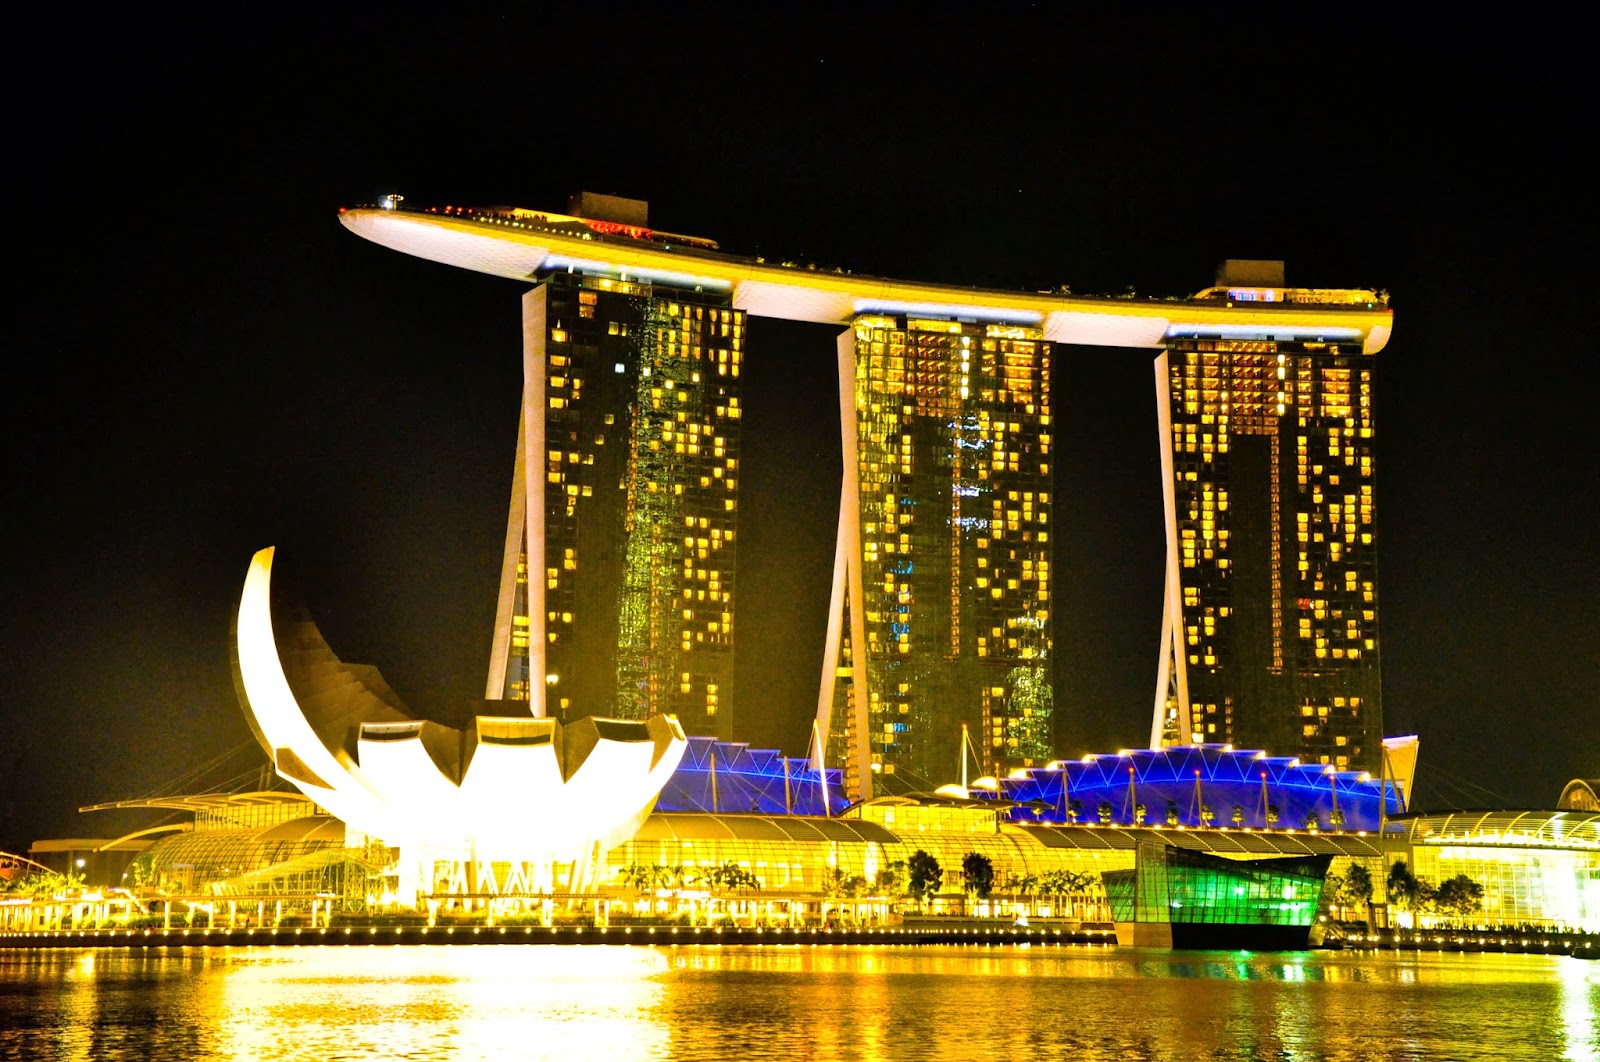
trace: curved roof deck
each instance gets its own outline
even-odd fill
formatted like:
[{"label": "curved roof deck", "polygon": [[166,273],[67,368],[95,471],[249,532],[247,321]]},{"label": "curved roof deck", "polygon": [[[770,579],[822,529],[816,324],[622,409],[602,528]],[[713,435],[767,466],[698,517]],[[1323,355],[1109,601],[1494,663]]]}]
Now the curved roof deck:
[{"label": "curved roof deck", "polygon": [[1600,851],[1600,811],[1556,810],[1475,810],[1423,813],[1391,820],[1388,830],[1404,835],[1411,844],[1481,846],[1521,848],[1549,848]]},{"label": "curved roof deck", "polygon": [[1296,288],[1243,292],[1241,301],[1208,292],[1206,298],[1155,300],[1076,296],[1061,293],[1004,291],[901,280],[767,262],[711,250],[701,241],[685,244],[663,234],[649,240],[590,228],[585,221],[524,211],[442,208],[423,211],[364,207],[340,210],[344,227],[370,241],[417,257],[505,278],[530,281],[547,272],[567,270],[729,293],[734,306],[754,316],[840,325],[863,313],[959,317],[1039,326],[1049,342],[1156,349],[1169,339],[1188,337],[1267,338],[1360,342],[1365,353],[1375,353],[1385,346],[1392,330],[1392,312],[1374,293],[1362,291],[1299,293],[1310,302],[1296,298]]}]

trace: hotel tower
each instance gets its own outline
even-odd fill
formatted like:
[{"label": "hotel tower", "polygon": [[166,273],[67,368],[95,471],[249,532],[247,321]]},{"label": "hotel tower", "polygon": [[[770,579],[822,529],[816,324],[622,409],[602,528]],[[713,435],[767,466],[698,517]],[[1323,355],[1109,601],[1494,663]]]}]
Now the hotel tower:
[{"label": "hotel tower", "polygon": [[960,774],[968,736],[981,774],[1043,764],[1051,757],[1051,347],[1038,327],[949,317],[859,315],[837,341],[844,472],[829,624],[818,709],[818,731],[828,736],[829,762],[841,765],[851,799],[870,797],[876,785],[888,791],[930,790]]},{"label": "hotel tower", "polygon": [[[724,295],[640,277],[571,266],[542,272],[523,298],[523,399],[486,698],[531,701],[535,714],[643,719],[655,713],[674,714],[690,732],[730,739],[742,368],[746,319]],[[645,203],[589,194],[572,206],[583,227],[622,233],[643,228]],[[542,224],[559,224],[562,216],[538,215]]]},{"label": "hotel tower", "polygon": [[[1378,773],[1381,754],[1380,664],[1377,591],[1373,393],[1376,372],[1370,343],[1335,330],[1324,336],[1279,334],[1270,329],[1195,329],[1169,336],[1155,367],[1164,476],[1162,486],[1168,548],[1160,661],[1151,744],[1226,742],[1298,756],[1305,762]],[[1371,293],[1284,288],[1281,263],[1227,262],[1212,294],[1236,303],[1269,300],[1301,305],[1343,305],[1372,298]]]}]

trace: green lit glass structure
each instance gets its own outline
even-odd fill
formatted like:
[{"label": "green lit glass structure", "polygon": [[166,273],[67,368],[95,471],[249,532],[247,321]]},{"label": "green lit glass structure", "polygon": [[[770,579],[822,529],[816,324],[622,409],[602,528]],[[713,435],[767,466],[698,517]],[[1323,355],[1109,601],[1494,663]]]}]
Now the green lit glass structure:
[{"label": "green lit glass structure", "polygon": [[1137,845],[1134,868],[1101,874],[1120,943],[1185,948],[1215,948],[1265,950],[1294,950],[1306,948],[1333,855],[1326,854],[1251,860],[1232,860],[1156,842],[1142,841]]}]

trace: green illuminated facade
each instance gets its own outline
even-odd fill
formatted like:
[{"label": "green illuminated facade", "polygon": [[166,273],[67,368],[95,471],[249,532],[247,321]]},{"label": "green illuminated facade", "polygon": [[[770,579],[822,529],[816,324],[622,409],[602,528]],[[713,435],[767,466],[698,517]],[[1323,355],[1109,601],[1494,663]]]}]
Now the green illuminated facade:
[{"label": "green illuminated facade", "polygon": [[[730,738],[740,419],[740,384],[747,319],[722,296],[575,273],[556,273],[528,295],[525,313],[527,383],[542,383],[542,424],[524,424],[524,450],[542,466],[544,585],[528,593],[528,528],[517,520],[515,496],[507,553],[516,544],[514,590],[502,585],[502,613],[508,613],[503,679],[492,662],[489,697],[526,700],[542,669],[548,715],[571,719],[592,714],[638,720],[655,713],[674,713],[690,732]],[[543,668],[529,648],[543,627]],[[520,466],[517,479],[534,498],[534,479]]]},{"label": "green illuminated facade", "polygon": [[841,342],[842,403],[846,428],[846,480],[833,636],[821,700],[830,744],[829,763],[843,765],[851,797],[870,796],[873,780],[889,791],[928,789],[959,776],[962,727],[969,731],[985,774],[1044,762],[1051,756],[1051,347],[1036,327],[871,315],[858,317]]},{"label": "green illuminated facade", "polygon": [[1323,855],[1251,860],[1233,860],[1154,842],[1142,841],[1137,845],[1134,869],[1103,872],[1102,877],[1113,919],[1118,925],[1118,942],[1142,945],[1203,948],[1295,949],[1306,947],[1333,855]]}]

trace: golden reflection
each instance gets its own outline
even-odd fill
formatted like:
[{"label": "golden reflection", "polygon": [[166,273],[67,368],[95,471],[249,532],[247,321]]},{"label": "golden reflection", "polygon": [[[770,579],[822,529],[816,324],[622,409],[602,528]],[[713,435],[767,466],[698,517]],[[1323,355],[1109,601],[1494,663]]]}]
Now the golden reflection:
[{"label": "golden reflection", "polygon": [[1069,1057],[1085,1061],[1172,1057],[1310,1059],[1596,1060],[1600,964],[1555,956],[1481,954],[1184,952],[1073,946],[684,946],[673,947],[575,946],[216,948],[28,952],[0,949],[0,1058],[133,1058],[155,1062],[225,1059],[618,1059],[917,1060]]},{"label": "golden reflection", "polygon": [[395,947],[387,948],[321,948],[244,950],[233,957],[224,980],[218,1056],[242,1059],[323,1057],[488,1058],[664,1058],[670,1056],[668,1030],[658,1014],[663,989],[658,977],[670,965],[662,952],[645,948],[565,947]]},{"label": "golden reflection", "polygon": [[1571,1062],[1593,1062],[1600,1057],[1600,962],[1563,956],[1559,961],[1560,984],[1562,991],[1562,1014],[1565,1051],[1563,1057]]}]

